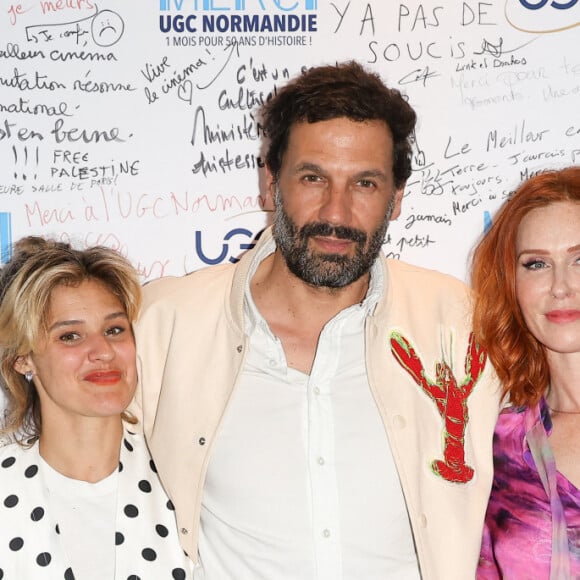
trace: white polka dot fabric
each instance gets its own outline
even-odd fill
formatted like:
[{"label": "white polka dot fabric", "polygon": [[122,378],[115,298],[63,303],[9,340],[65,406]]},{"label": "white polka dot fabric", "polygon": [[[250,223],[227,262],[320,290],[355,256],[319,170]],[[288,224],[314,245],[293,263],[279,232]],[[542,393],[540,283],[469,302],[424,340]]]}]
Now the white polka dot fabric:
[{"label": "white polka dot fabric", "polygon": [[[173,505],[164,492],[142,436],[125,431],[120,454],[115,535],[110,541],[115,544],[115,580],[191,580],[193,565],[183,552],[179,544]],[[0,580],[83,580],[75,575],[61,543],[59,523],[51,517],[49,493],[43,480],[37,442],[29,450],[13,444],[0,448]]]}]

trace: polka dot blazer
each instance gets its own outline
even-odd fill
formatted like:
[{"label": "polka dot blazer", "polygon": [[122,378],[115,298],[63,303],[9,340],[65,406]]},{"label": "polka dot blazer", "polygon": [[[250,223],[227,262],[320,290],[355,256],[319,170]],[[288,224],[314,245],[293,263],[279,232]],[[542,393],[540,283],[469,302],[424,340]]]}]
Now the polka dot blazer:
[{"label": "polka dot blazer", "polygon": [[[120,454],[115,535],[110,541],[115,544],[116,573],[115,580],[192,580],[192,566],[179,545],[173,505],[164,492],[142,436],[125,431]],[[75,575],[60,541],[59,523],[51,516],[49,502],[49,494],[43,479],[37,442],[28,450],[14,443],[0,448],[0,580],[58,580],[73,580]]]}]

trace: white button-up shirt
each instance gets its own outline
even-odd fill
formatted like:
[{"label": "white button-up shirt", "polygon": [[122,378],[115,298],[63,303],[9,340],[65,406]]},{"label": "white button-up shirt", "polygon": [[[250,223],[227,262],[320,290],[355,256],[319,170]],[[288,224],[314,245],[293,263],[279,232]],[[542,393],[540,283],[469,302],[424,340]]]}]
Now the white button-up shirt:
[{"label": "white button-up shirt", "polygon": [[[419,574],[407,510],[383,424],[369,387],[365,364],[364,327],[366,315],[375,307],[384,287],[381,268],[376,264],[371,273],[371,283],[365,300],[338,313],[322,330],[310,376],[287,366],[282,343],[274,336],[257,309],[247,287],[245,304],[249,347],[246,362],[220,428],[210,461],[204,490],[199,548],[201,561],[195,580],[352,580],[419,579]],[[261,261],[275,249],[271,245],[255,257],[250,279]]]}]

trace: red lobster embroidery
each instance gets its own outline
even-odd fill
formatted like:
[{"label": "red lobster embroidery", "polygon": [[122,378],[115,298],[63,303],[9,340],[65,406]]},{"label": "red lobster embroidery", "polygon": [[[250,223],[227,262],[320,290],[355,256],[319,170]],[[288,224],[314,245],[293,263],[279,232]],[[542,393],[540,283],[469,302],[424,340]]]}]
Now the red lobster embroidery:
[{"label": "red lobster embroidery", "polygon": [[487,354],[476,342],[472,332],[470,336],[465,362],[466,377],[459,386],[451,368],[445,361],[436,362],[435,381],[427,378],[423,364],[408,340],[397,332],[392,332],[390,341],[392,353],[400,364],[435,403],[444,423],[444,460],[433,460],[431,465],[434,472],[446,480],[453,482],[465,483],[473,479],[474,469],[465,463],[464,439],[468,418],[467,401],[486,364]]}]

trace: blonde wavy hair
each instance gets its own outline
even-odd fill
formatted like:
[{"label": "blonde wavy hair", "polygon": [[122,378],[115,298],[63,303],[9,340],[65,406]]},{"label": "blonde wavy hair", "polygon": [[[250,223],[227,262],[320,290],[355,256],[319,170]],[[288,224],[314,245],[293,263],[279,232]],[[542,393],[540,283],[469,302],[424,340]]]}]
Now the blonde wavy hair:
[{"label": "blonde wavy hair", "polygon": [[[136,271],[126,259],[114,250],[99,246],[81,250],[75,249],[68,244],[30,235],[18,241],[14,247],[13,257],[0,271],[0,380],[8,402],[4,423],[0,434],[15,436],[20,443],[40,436],[42,423],[38,395],[33,383],[28,383],[15,367],[18,358],[30,354],[47,332],[52,291],[59,286],[77,286],[86,280],[95,280],[102,284],[118,298],[131,323],[135,321],[141,305],[141,286]],[[123,419],[135,422],[133,418],[124,414]]]}]

